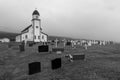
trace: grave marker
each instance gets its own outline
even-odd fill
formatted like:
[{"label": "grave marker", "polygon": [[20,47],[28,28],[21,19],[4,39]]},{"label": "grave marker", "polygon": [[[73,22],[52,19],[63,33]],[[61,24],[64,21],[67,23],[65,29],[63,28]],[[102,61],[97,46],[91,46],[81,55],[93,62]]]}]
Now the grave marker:
[{"label": "grave marker", "polygon": [[56,46],[55,44],[55,47],[58,47],[58,41],[60,40],[56,39],[55,42]]},{"label": "grave marker", "polygon": [[22,45],[19,45],[20,52],[26,51],[25,50],[23,43]]},{"label": "grave marker", "polygon": [[73,56],[73,60],[84,60],[85,58],[85,54],[73,54],[75,55],[71,55]]},{"label": "grave marker", "polygon": [[42,46],[38,46],[38,52],[49,52],[49,46],[47,45],[40,45]]},{"label": "grave marker", "polygon": [[87,47],[89,46],[86,44],[84,44],[85,50],[89,49]]},{"label": "grave marker", "polygon": [[71,46],[71,42],[66,42],[66,46]]},{"label": "grave marker", "polygon": [[29,43],[29,47],[32,47],[33,45],[33,43]]},{"label": "grave marker", "polygon": [[61,58],[57,58],[51,61],[51,66],[53,70],[60,68],[61,68]]},{"label": "grave marker", "polygon": [[52,48],[52,52],[56,52],[59,51],[64,52],[64,48]]},{"label": "grave marker", "polygon": [[73,48],[75,44],[76,45],[75,41],[71,40],[71,44]]},{"label": "grave marker", "polygon": [[63,44],[65,48],[66,45],[66,39],[63,39]]},{"label": "grave marker", "polygon": [[34,63],[30,63],[28,67],[29,67],[29,73],[28,74],[30,75],[41,72],[41,63],[39,62],[32,62]]}]

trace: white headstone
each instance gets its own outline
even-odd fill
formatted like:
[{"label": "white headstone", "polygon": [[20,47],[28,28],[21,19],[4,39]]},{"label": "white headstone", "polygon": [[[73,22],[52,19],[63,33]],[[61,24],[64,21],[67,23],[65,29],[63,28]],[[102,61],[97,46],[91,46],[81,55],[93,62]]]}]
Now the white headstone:
[{"label": "white headstone", "polygon": [[63,44],[65,48],[66,45],[66,39],[63,39]]},{"label": "white headstone", "polygon": [[58,47],[58,41],[59,41],[56,37],[55,44],[56,44],[55,47]]}]

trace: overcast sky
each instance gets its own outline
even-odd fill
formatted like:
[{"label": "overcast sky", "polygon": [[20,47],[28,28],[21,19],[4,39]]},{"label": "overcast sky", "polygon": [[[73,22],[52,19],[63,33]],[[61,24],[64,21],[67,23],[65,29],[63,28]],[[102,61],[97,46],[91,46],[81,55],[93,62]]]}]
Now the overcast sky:
[{"label": "overcast sky", "polygon": [[32,14],[36,7],[39,12],[42,23],[43,32],[47,33],[48,35],[65,36],[77,38],[83,39],[81,38],[88,39],[108,40],[120,41],[120,0],[0,0],[0,31],[19,32],[31,24]]}]

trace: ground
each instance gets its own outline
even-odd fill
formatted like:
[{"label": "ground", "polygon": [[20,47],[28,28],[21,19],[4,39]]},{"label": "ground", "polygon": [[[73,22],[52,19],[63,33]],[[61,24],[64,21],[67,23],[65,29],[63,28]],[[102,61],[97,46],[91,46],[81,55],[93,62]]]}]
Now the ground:
[{"label": "ground", "polygon": [[[83,47],[71,48],[69,47],[65,48],[65,52],[60,55],[55,54],[57,53],[43,53],[39,54],[37,51],[37,48],[38,44],[32,47],[26,47],[26,51],[24,52],[19,52],[19,47],[17,46],[13,46],[10,48],[8,48],[8,44],[0,44],[0,80],[28,80],[29,77],[29,80],[120,80],[120,44],[111,44],[103,46],[93,45],[95,46],[88,47],[88,50],[84,50],[84,48]],[[28,68],[25,68],[27,63],[33,61],[40,60],[44,66],[41,68],[43,69],[42,72],[29,76],[30,75],[26,75],[27,70],[23,70]],[[84,60],[79,60],[71,62],[70,62],[63,57],[66,54],[74,54],[77,53],[85,53],[86,57],[86,59]],[[55,70],[51,70],[50,67],[50,61],[48,60],[51,60],[56,57],[59,57],[62,56],[62,67],[59,69]],[[25,77],[24,75],[21,75],[25,73]],[[12,44],[14,44],[13,42]],[[16,45],[18,45],[17,43]],[[52,47],[51,45],[50,47]],[[36,53],[38,54],[35,54]],[[49,67],[46,67],[47,66]]]}]

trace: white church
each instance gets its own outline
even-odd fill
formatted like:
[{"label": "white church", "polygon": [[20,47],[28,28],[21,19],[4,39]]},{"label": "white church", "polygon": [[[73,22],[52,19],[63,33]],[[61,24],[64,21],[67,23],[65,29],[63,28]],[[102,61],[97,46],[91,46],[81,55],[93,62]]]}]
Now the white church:
[{"label": "white church", "polygon": [[42,32],[41,23],[40,15],[38,11],[36,10],[35,9],[32,15],[32,21],[31,19],[32,24],[27,27],[26,28],[22,30],[20,35],[16,36],[16,42],[28,41],[39,42],[47,42],[48,36],[48,35]]}]

